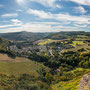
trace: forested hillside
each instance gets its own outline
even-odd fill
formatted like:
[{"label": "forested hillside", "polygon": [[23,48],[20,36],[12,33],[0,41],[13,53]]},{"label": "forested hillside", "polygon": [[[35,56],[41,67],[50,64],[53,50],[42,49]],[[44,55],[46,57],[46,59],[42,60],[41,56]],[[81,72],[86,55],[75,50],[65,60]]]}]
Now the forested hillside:
[{"label": "forested hillside", "polygon": [[10,40],[21,41],[26,41],[24,40],[29,41],[27,40],[32,41],[33,41],[37,40],[42,39],[50,33],[34,33],[22,31],[22,32],[8,33],[2,33],[0,34],[1,36]]}]

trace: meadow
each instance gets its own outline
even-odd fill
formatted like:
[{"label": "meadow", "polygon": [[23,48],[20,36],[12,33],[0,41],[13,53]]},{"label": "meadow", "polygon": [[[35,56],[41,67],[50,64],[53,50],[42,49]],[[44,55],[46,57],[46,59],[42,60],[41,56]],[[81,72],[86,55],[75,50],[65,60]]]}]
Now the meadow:
[{"label": "meadow", "polygon": [[15,57],[17,58],[15,59],[13,59],[9,57],[5,54],[0,54],[0,57],[3,57],[1,58],[0,59],[0,72],[3,73],[4,73],[8,75],[17,75],[15,76],[25,73],[36,76],[37,78],[39,75],[37,71],[41,68],[44,67],[42,68],[47,68],[45,66],[41,64],[30,60],[26,58]]}]

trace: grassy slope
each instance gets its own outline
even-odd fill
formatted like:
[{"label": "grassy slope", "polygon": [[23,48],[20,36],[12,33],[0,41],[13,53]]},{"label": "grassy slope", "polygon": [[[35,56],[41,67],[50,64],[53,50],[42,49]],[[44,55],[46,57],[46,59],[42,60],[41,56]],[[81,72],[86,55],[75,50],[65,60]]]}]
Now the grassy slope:
[{"label": "grassy slope", "polygon": [[88,69],[76,68],[76,69],[71,72],[73,72],[79,70],[80,71],[85,70],[85,73],[82,75],[81,75],[77,77],[73,78],[73,80],[67,81],[63,82],[65,81],[62,81],[54,85],[52,85],[52,90],[78,90],[79,83],[81,79],[83,76],[85,74],[90,72],[90,69]]},{"label": "grassy slope", "polygon": [[[34,61],[29,60],[25,58],[24,58],[17,57],[16,59],[12,59],[10,58],[6,55],[4,55],[0,54],[0,57],[2,56],[2,58],[0,58],[0,72],[2,73],[6,73],[6,74],[10,75],[14,74],[12,75],[17,75],[25,73],[28,73],[32,75],[38,76],[39,74],[37,73],[37,69],[38,70],[42,67],[43,67],[47,68],[45,66],[39,63],[35,63]],[[5,60],[6,59],[8,60]],[[23,59],[23,62],[22,60]]]}]

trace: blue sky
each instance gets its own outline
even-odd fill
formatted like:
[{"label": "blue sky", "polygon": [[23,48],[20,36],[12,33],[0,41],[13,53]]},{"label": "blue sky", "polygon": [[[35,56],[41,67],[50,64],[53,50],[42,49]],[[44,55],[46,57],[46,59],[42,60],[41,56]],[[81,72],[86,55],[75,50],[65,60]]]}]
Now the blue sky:
[{"label": "blue sky", "polygon": [[90,0],[0,0],[0,33],[9,32],[18,32],[22,31],[35,32],[51,32],[68,31],[90,31]]}]

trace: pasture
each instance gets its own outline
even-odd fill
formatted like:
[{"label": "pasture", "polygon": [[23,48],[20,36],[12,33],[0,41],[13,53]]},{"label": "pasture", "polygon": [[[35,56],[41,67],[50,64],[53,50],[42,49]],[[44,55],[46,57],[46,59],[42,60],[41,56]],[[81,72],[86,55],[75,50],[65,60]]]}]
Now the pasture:
[{"label": "pasture", "polygon": [[56,41],[51,39],[50,39],[47,39],[43,40],[39,43],[37,44],[40,45],[45,45]]},{"label": "pasture", "polygon": [[15,76],[25,73],[27,73],[35,76],[38,77],[39,75],[37,71],[38,70],[43,67],[43,68],[47,68],[45,66],[39,63],[33,61],[26,58],[22,58],[18,57],[15,59],[13,59],[9,57],[5,54],[0,54],[0,73],[4,73],[8,75],[17,75]]}]

